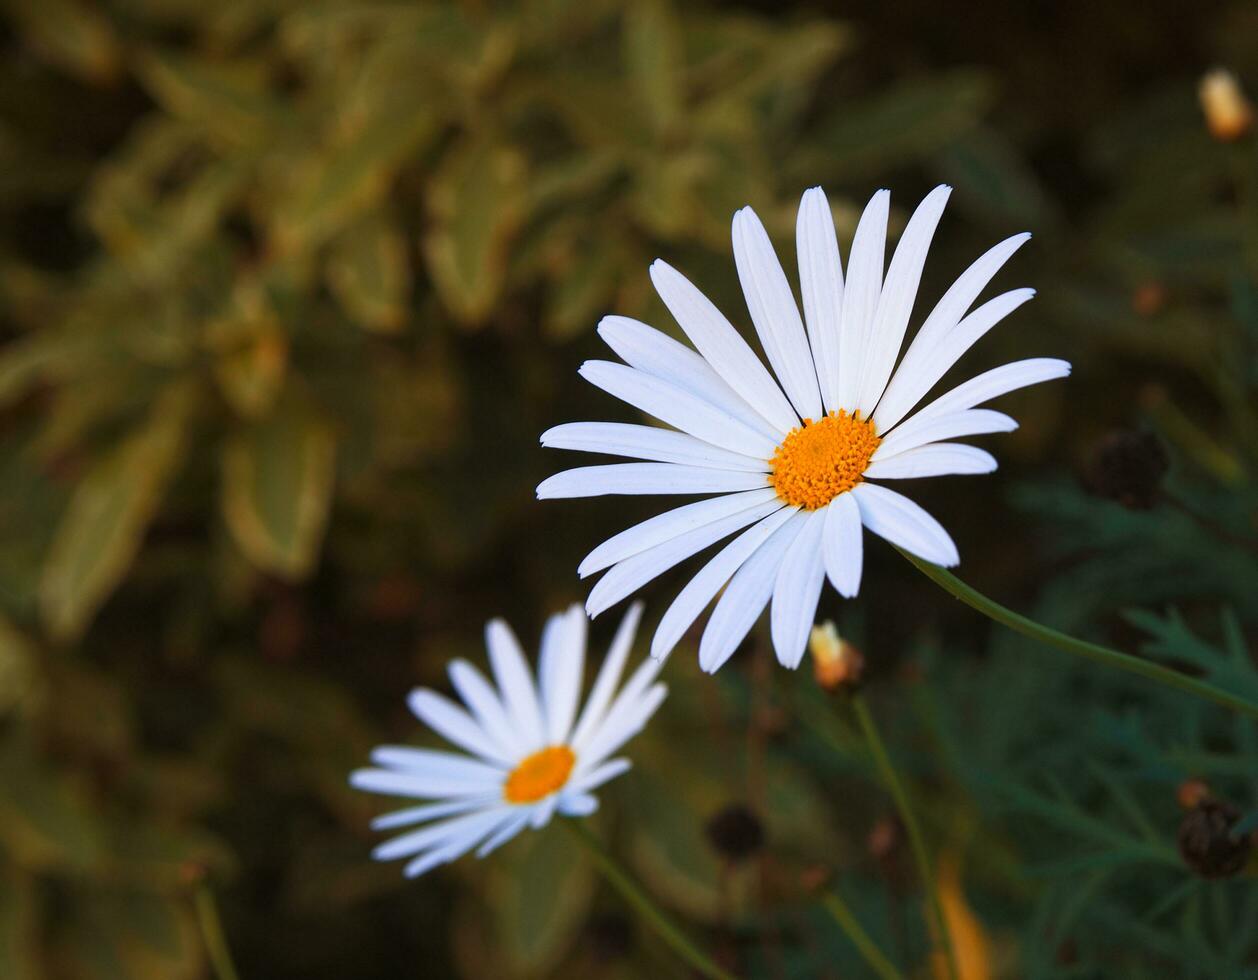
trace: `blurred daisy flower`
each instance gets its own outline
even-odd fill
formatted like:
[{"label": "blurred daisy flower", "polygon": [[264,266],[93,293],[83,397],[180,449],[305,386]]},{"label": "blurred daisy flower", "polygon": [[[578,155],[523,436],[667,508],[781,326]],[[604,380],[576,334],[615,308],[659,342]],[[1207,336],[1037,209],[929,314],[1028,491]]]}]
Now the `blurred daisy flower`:
[{"label": "blurred daisy flower", "polygon": [[625,362],[589,361],[579,371],[586,380],[674,428],[585,421],[561,425],[542,434],[543,446],[637,458],[646,462],[581,467],[556,474],[538,486],[539,498],[632,494],[716,495],[659,515],[610,538],[587,556],[578,569],[582,577],[610,568],[589,594],[587,610],[594,617],[679,562],[736,532],[741,532],[700,570],[668,608],[652,641],[652,657],[663,658],[723,588],[702,637],[699,654],[702,668],[713,672],[729,658],[772,598],[771,633],[779,661],[794,669],[802,659],[825,577],[847,598],[857,595],[862,572],[862,526],[927,561],[950,567],[960,561],[952,538],[927,511],[881,482],[933,476],[992,472],[998,464],[988,452],[950,440],[1017,428],[1006,414],[975,407],[1009,391],[1069,374],[1068,362],[1044,357],[1019,361],[980,374],[913,412],[914,408],[977,339],[1034,295],[1033,289],[1013,289],[967,311],[1003,264],[1030,236],[1017,234],[992,248],[964,271],[932,309],[896,366],[933,234],[951,189],[941,185],[924,199],[907,224],[884,277],[889,192],[877,191],[858,220],[845,279],[829,204],[819,187],[803,194],[796,229],[804,317],[763,226],[750,207],[733,216],[733,245],[737,269],[753,324],[772,368],[772,374],[721,312],[681,274],[659,259],[649,269],[655,289],[697,351],[642,323],[616,315],[603,318],[598,333]]},{"label": "blurred daisy flower", "polygon": [[642,610],[635,604],[623,620],[578,718],[585,655],[587,619],[581,607],[550,617],[543,632],[536,684],[515,635],[501,619],[488,623],[486,637],[496,688],[470,662],[454,660],[448,670],[463,707],[433,690],[419,688],[409,695],[409,707],[421,721],[458,748],[460,752],[393,746],[378,747],[371,755],[376,767],[354,771],[350,783],[361,790],[430,801],[378,817],[372,827],[381,831],[424,824],[380,845],[372,854],[377,860],[410,859],[404,874],[413,878],[476,849],[481,858],[528,827],[544,827],[555,813],[579,818],[597,810],[596,788],[631,768],[627,758],[608,758],[643,727],[665,698],[666,686],[654,681],[660,664],[647,658],[617,693]]}]

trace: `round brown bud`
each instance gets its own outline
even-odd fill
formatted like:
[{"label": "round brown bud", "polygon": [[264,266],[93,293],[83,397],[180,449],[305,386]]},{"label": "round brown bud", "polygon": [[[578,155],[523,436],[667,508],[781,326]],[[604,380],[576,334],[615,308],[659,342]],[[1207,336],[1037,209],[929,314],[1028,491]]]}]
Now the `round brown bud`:
[{"label": "round brown bud", "polygon": [[1183,817],[1178,834],[1178,847],[1185,864],[1195,873],[1206,878],[1220,878],[1233,876],[1244,868],[1249,858],[1252,842],[1251,834],[1234,834],[1233,829],[1242,816],[1237,807],[1227,802],[1207,799],[1196,806]]},{"label": "round brown bud", "polygon": [[1189,778],[1180,783],[1176,791],[1176,798],[1179,806],[1186,810],[1192,810],[1211,797],[1209,786],[1205,781],[1199,778]]},{"label": "round brown bud", "polygon": [[1150,509],[1159,499],[1162,480],[1169,466],[1169,459],[1161,440],[1151,432],[1120,430],[1107,435],[1096,445],[1082,480],[1087,490],[1097,496],[1117,501],[1129,509]]},{"label": "round brown bud", "polygon": [[764,845],[765,835],[762,823],[752,810],[741,804],[730,804],[719,811],[710,818],[705,826],[705,831],[710,844],[719,855],[731,862],[742,862],[759,852]]}]

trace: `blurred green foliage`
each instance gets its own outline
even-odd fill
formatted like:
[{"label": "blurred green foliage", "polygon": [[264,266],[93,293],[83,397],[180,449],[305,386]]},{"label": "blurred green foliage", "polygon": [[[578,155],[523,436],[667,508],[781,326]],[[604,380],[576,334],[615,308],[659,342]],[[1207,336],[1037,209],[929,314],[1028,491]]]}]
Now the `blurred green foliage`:
[{"label": "blurred green foliage", "polygon": [[[527,635],[581,590],[574,569],[585,550],[652,506],[633,501],[543,507],[531,490],[558,462],[535,448],[545,426],[613,410],[575,377],[601,314],[615,311],[673,329],[648,287],[647,263],[664,255],[745,324],[727,237],[732,210],[754,204],[788,258],[799,192],[823,183],[844,237],[873,188],[894,187],[897,220],[937,180],[957,187],[923,287],[931,298],[992,239],[1029,227],[1038,240],[1007,274],[1041,289],[1037,303],[968,358],[965,370],[1041,353],[1076,362],[1068,384],[1011,398],[1023,429],[1002,443],[1000,476],[918,494],[958,537],[967,580],[1053,624],[1120,644],[1254,692],[1258,623],[1258,159],[1253,140],[1212,141],[1194,98],[1197,76],[1218,60],[1258,87],[1258,14],[1250,3],[972,6],[854,3],[840,21],[816,5],[325,0],[8,0],[0,36],[0,591],[0,977],[13,980],[205,977],[193,894],[212,888],[243,977],[680,975],[663,950],[628,919],[560,830],[523,838],[483,865],[467,860],[416,885],[367,860],[374,802],[350,791],[344,778],[375,742],[413,737],[402,696],[414,682],[438,683],[450,655],[480,659],[480,624],[503,612]],[[1210,708],[993,633],[875,545],[861,599],[824,606],[870,658],[872,695],[946,869],[949,916],[968,954],[966,977],[1258,977],[1258,901],[1252,880],[1197,880],[1175,854],[1176,784],[1195,776],[1250,813],[1258,804],[1254,727]],[[634,750],[635,772],[607,789],[598,828],[661,900],[750,977],[857,976],[864,967],[807,887],[828,875],[891,958],[928,969],[921,895],[845,706],[771,665],[755,639],[716,681],[698,677],[689,648],[668,666],[673,696]],[[1087,495],[1076,477],[1101,432],[1139,422],[1165,439],[1173,466],[1162,501],[1140,513]],[[748,868],[723,868],[702,835],[705,817],[737,798],[765,815],[771,848]],[[657,602],[680,581],[675,573],[647,592]]]}]

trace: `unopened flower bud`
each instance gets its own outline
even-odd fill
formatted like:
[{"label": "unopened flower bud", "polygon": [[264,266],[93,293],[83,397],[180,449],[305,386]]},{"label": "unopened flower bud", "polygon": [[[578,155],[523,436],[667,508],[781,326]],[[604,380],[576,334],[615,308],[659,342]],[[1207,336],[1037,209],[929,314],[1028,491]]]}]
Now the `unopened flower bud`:
[{"label": "unopened flower bud", "polygon": [[1236,141],[1248,134],[1252,127],[1254,119],[1253,107],[1241,89],[1235,76],[1225,69],[1217,68],[1204,75],[1199,85],[1199,96],[1209,131],[1215,139],[1226,142]]},{"label": "unopened flower bud", "polygon": [[722,857],[732,862],[741,862],[755,855],[764,845],[764,828],[756,814],[743,804],[730,804],[719,811],[709,819],[705,827],[706,834],[711,845]]},{"label": "unopened flower bud", "polygon": [[1236,806],[1224,801],[1207,799],[1188,812],[1181,823],[1178,834],[1178,842],[1180,853],[1186,865],[1197,874],[1206,878],[1220,878],[1233,876],[1244,868],[1248,860],[1252,844],[1252,835],[1248,833],[1236,834],[1233,829],[1241,818],[1241,812]]},{"label": "unopened flower bud", "polygon": [[1119,430],[1107,435],[1095,447],[1084,476],[1084,485],[1093,495],[1117,501],[1129,509],[1150,509],[1159,499],[1162,480],[1169,466],[1169,459],[1161,440],[1151,432]]},{"label": "unopened flower bud", "polygon": [[1180,807],[1185,810],[1192,810],[1211,797],[1209,786],[1205,781],[1199,778],[1192,778],[1184,780],[1176,789],[1176,798]]},{"label": "unopened flower bud", "polygon": [[843,689],[853,689],[859,684],[864,668],[864,657],[856,647],[840,637],[833,622],[827,621],[811,630],[809,645],[813,661],[815,680],[825,691],[833,692]]}]

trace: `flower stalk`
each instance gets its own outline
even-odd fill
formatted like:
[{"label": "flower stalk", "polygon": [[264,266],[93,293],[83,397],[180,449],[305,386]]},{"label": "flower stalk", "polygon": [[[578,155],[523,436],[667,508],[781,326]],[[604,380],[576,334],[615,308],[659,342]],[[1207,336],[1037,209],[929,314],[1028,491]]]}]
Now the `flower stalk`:
[{"label": "flower stalk", "polygon": [[239,980],[239,975],[236,970],[221,922],[214,894],[206,881],[202,880],[197,884],[194,894],[194,906],[205,949],[217,980]]},{"label": "flower stalk", "polygon": [[950,594],[1001,625],[1053,647],[1147,678],[1163,685],[1224,706],[1253,718],[1258,718],[1258,703],[1204,681],[1189,676],[1154,662],[1071,636],[1023,616],[994,601],[963,582],[946,570],[906,552],[900,552],[925,575]]},{"label": "flower stalk", "polygon": [[904,980],[903,975],[882,952],[857,920],[851,910],[835,890],[823,895],[822,902],[831,915],[856,948],[868,966],[883,980]]}]

